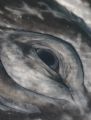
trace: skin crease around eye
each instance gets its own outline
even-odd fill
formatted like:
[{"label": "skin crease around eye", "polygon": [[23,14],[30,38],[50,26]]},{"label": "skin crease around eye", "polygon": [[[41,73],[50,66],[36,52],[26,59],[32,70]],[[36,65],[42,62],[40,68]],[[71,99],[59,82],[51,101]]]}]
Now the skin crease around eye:
[{"label": "skin crease around eye", "polygon": [[[36,1],[38,0],[24,0],[22,3],[22,0],[13,0],[13,3],[11,0],[3,1],[1,0],[0,3],[1,4],[0,9],[0,115],[3,119],[7,120],[11,117],[11,120],[28,120],[26,119],[35,120],[91,120],[91,76],[90,72],[91,68],[91,36],[90,23],[91,19],[90,14],[90,2],[85,0],[74,0],[74,2],[67,0],[45,0],[47,1],[42,0]],[[55,55],[58,59],[59,63],[59,67],[57,71],[50,68],[38,55],[35,49],[42,49],[51,50]],[[3,117],[6,115],[6,118]]]}]

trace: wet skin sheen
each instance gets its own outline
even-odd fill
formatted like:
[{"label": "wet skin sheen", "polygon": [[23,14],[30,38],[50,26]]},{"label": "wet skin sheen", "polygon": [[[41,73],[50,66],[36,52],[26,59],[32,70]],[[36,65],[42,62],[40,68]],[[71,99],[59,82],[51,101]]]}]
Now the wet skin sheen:
[{"label": "wet skin sheen", "polygon": [[[50,0],[43,1],[45,0],[30,0],[32,1],[27,0],[21,1],[23,0],[0,0],[0,113],[1,119],[9,120],[9,118],[12,120],[59,120],[91,120],[91,76],[90,72],[91,68],[91,31],[90,27],[91,23],[89,22],[91,17],[89,13],[90,9],[90,4],[89,0],[77,2],[75,0],[72,8],[70,10],[72,3],[67,0],[63,0],[66,2]],[[82,3],[81,10],[85,10],[88,12],[80,12],[77,10],[79,7]],[[75,8],[77,6],[78,8]]]}]

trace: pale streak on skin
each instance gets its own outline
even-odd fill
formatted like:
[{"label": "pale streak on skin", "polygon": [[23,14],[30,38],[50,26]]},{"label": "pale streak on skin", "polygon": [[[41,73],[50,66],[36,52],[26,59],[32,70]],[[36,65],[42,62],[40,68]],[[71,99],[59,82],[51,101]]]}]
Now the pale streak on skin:
[{"label": "pale streak on skin", "polygon": [[27,5],[29,4],[27,4],[24,2],[23,1],[22,6],[21,8],[15,8],[7,7],[6,5],[5,9],[9,11],[13,14],[19,16],[17,17],[21,17],[23,16],[21,15],[26,13],[31,15],[35,15],[39,18],[43,20],[44,19],[39,10],[33,9],[35,8],[31,8]]},{"label": "pale streak on skin", "polygon": [[[89,26],[91,27],[91,9],[89,3],[85,0],[86,1],[78,0],[56,0],[58,3],[64,6],[70,11],[74,13],[78,16],[82,18],[83,18],[83,19],[88,25]],[[84,11],[84,12],[83,13],[83,11]]]}]

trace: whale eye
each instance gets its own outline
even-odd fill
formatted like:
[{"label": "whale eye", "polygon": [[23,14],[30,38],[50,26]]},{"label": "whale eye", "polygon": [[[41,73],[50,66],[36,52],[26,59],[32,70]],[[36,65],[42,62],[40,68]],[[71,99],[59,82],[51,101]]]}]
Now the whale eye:
[{"label": "whale eye", "polygon": [[56,70],[58,69],[59,63],[57,56],[55,55],[56,54],[51,51],[52,50],[43,49],[37,49],[37,53],[39,57],[45,64],[51,68],[51,69]]},{"label": "whale eye", "polygon": [[[71,94],[69,89],[73,90],[78,88],[80,89],[83,84],[84,80],[84,74],[83,65],[79,55],[76,50],[75,47],[68,42],[60,38],[40,33],[31,32],[27,33],[22,31],[23,32],[15,32],[14,34],[10,34],[9,38],[13,36],[13,42],[11,39],[7,41],[2,44],[1,55],[1,61],[7,73],[12,79],[15,82],[22,88],[29,91],[40,94],[49,98],[57,99],[61,99],[63,96],[71,98]],[[21,38],[21,40],[25,39],[26,36],[29,41],[26,41],[24,44],[24,41],[17,41]],[[19,36],[16,35],[18,34]]]}]

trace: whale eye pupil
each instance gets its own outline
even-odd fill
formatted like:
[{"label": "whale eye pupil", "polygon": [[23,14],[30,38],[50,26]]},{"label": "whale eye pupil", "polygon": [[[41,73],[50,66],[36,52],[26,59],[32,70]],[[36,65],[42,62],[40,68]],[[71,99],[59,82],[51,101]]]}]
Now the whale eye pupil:
[{"label": "whale eye pupil", "polygon": [[50,50],[42,49],[38,49],[37,52],[38,55],[41,60],[48,66],[54,70],[56,70],[58,67],[58,60],[55,54]]},{"label": "whale eye pupil", "polygon": [[44,62],[49,66],[53,65],[55,63],[55,59],[53,55],[51,55],[53,54],[48,51],[44,50],[39,50],[38,53],[38,55],[42,60]]}]

